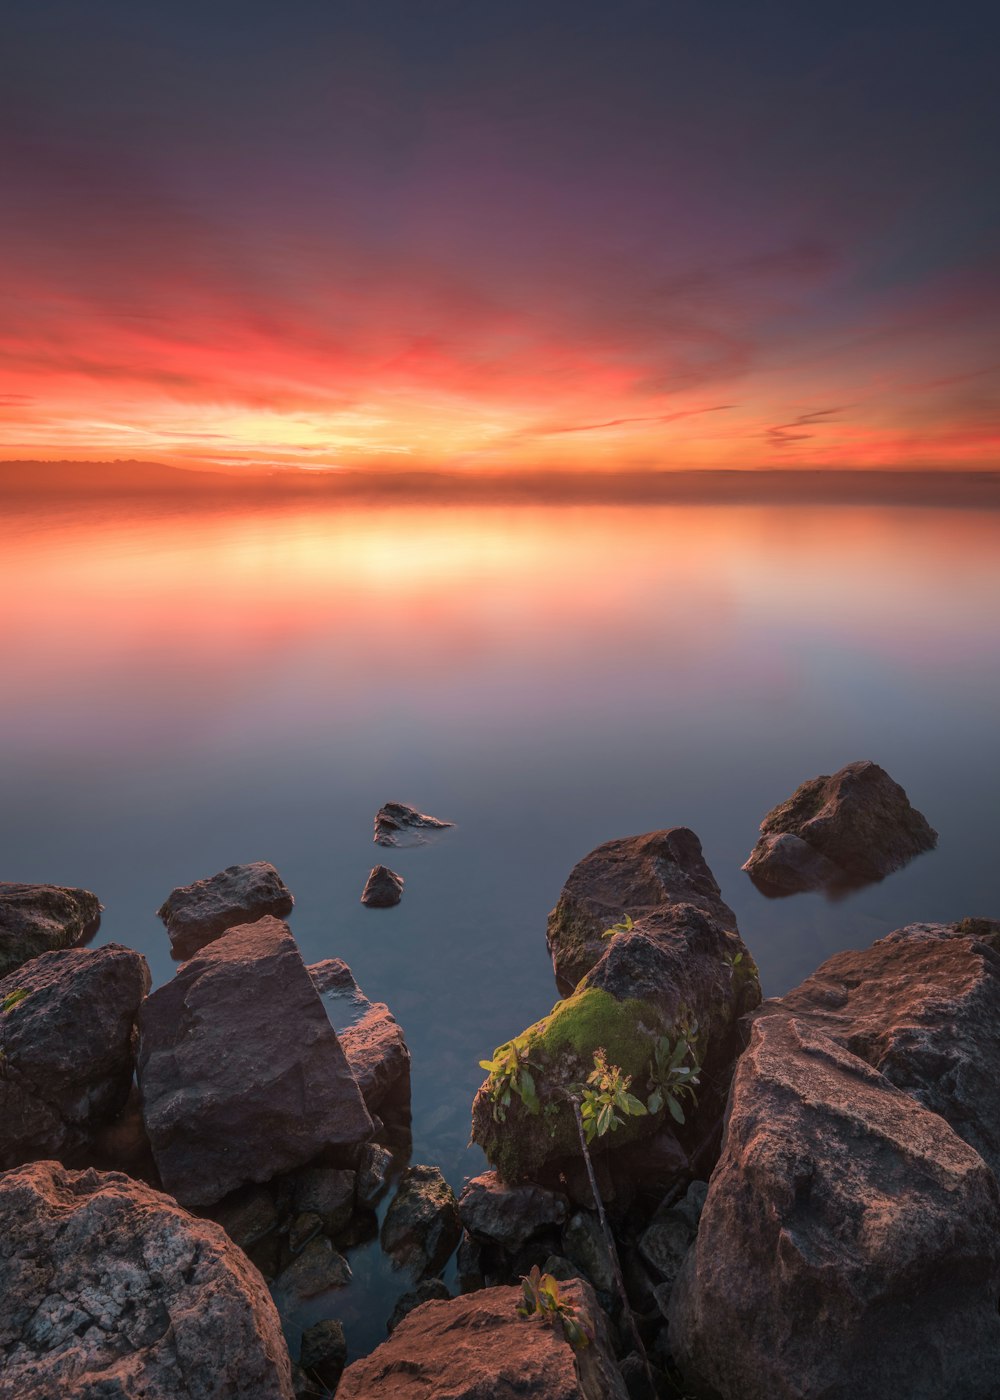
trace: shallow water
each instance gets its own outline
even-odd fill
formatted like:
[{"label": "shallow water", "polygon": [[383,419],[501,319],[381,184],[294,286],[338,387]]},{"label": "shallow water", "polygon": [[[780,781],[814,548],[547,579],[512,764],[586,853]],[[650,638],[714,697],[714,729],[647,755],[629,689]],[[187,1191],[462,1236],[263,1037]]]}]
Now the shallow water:
[{"label": "shallow water", "polygon": [[[228,510],[167,504],[6,510],[0,559],[0,614],[5,660],[0,688],[1,878],[89,886],[107,906],[99,938],[141,948],[160,982],[172,974],[167,937],[153,912],[170,889],[242,860],[273,860],[297,897],[291,925],[307,961],[342,956],[370,999],[387,1001],[405,1028],[413,1057],[414,1160],[438,1163],[456,1187],[483,1162],[466,1144],[479,1058],[551,1007],[556,993],[545,949],[545,919],[572,864],[603,839],[677,824],[693,827],[759,964],[766,993],[782,993],[838,948],[861,946],[905,922],[1000,914],[995,822],[1000,761],[1000,513],[901,507],[272,505]],[[939,848],[887,880],[832,903],[817,894],[770,902],[740,872],[763,814],[804,779],[867,756],[883,764],[940,833]],[[373,1245],[352,1256],[357,1282],[341,1300],[353,1353],[371,1348],[404,1281],[392,1276]],[[390,798],[458,823],[427,846],[386,853],[371,844],[372,816]],[[407,881],[401,906],[368,911],[357,902],[369,867],[384,857]]]}]

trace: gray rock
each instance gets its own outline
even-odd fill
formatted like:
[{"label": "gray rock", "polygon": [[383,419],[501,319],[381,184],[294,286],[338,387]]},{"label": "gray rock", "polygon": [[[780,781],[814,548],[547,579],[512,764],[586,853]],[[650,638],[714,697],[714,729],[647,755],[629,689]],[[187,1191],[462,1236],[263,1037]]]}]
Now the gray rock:
[{"label": "gray rock", "polygon": [[372,1123],[344,1053],[287,926],[274,918],[232,929],[179,969],[174,979],[149,995],[141,1008],[138,1074],[146,1128],[163,1184],[185,1204],[209,1205],[245,1182],[263,1182],[310,1161],[327,1147],[354,1147],[371,1137]]},{"label": "gray rock", "polygon": [[336,1400],[444,1400],[613,1400],[629,1400],[612,1353],[604,1317],[587,1285],[578,1279],[565,1287],[565,1299],[593,1334],[593,1343],[575,1352],[557,1330],[517,1316],[522,1289],[513,1287],[489,1288],[445,1301],[425,1303],[408,1314],[389,1338],[369,1356],[353,1363],[344,1371]]},{"label": "gray rock", "polygon": [[319,992],[370,1113],[375,1116],[386,1105],[407,1105],[410,1097],[410,1055],[402,1029],[385,1003],[371,1003],[356,983],[346,963],[338,959],[329,959],[309,966],[308,970]]},{"label": "gray rock", "polygon": [[387,1333],[391,1334],[405,1317],[417,1307],[426,1302],[448,1300],[452,1296],[446,1284],[440,1278],[430,1278],[421,1282],[414,1291],[405,1293],[398,1299],[386,1324]]},{"label": "gray rock", "polygon": [[0,978],[44,952],[81,945],[94,935],[100,923],[101,906],[95,894],[83,889],[31,884],[0,882]]},{"label": "gray rock", "polygon": [[568,1201],[564,1195],[531,1183],[507,1187],[494,1172],[487,1172],[470,1180],[463,1190],[457,1206],[463,1226],[474,1237],[497,1243],[513,1254],[533,1235],[550,1226],[560,1227],[568,1216]]},{"label": "gray rock", "polygon": [[[936,845],[937,836],[924,817],[911,806],[905,792],[879,765],[867,760],[849,764],[831,776],[823,775],[803,783],[790,798],[770,811],[761,824],[761,837],[743,868],[761,885],[785,892],[853,882],[878,881]],[[815,852],[819,859],[810,862],[799,841]],[[788,834],[798,841],[774,840]]]},{"label": "gray rock", "polygon": [[727,929],[736,930],[736,915],[722,899],[718,884],[704,859],[699,838],[687,828],[679,827],[609,841],[593,850],[574,867],[548,920],[547,942],[560,990],[568,994],[603,956],[609,944],[602,934],[628,916],[636,922],[651,913],[683,904],[702,910]]},{"label": "gray rock", "polygon": [[357,1196],[359,1204],[366,1207],[373,1207],[387,1188],[395,1159],[389,1149],[377,1143],[368,1143],[362,1148],[357,1170]]},{"label": "gray rock", "polygon": [[424,844],[429,833],[452,827],[454,823],[429,816],[406,804],[395,802],[390,802],[383,805],[376,814],[374,826],[374,842],[385,847],[404,847]]},{"label": "gray rock", "polygon": [[180,1395],[196,1400],[293,1400],[290,1366],[277,1313],[259,1274],[218,1225],[192,1217],[169,1198],[120,1173],[72,1172],[53,1162],[39,1162],[0,1176],[0,1294],[4,1301],[0,1322],[1,1400],[54,1400],[58,1397],[114,1397],[118,1400],[175,1400]]},{"label": "gray rock", "polygon": [[293,1255],[299,1254],[306,1245],[317,1236],[323,1232],[323,1219],[313,1211],[307,1211],[295,1216],[288,1227],[288,1247]]},{"label": "gray rock", "polygon": [[562,1238],[564,1254],[583,1271],[592,1284],[601,1292],[611,1293],[615,1286],[607,1244],[596,1216],[585,1210],[574,1214],[563,1229]]},{"label": "gray rock", "polygon": [[113,944],[95,950],[80,948],[43,953],[0,980],[0,1007],[11,998],[9,1009],[0,1013],[0,1170],[40,1157],[63,1157],[91,1144],[125,1106],[133,1079],[133,1031],[139,1007],[151,981],[145,958],[132,950]]},{"label": "gray rock", "polygon": [[440,1271],[458,1244],[461,1234],[461,1224],[454,1194],[436,1167],[415,1165],[406,1169],[383,1222],[381,1232],[382,1247],[398,1266],[407,1268],[416,1278]]},{"label": "gray rock", "polygon": [[242,1249],[247,1250],[274,1230],[278,1223],[278,1214],[274,1199],[270,1192],[261,1186],[246,1186],[227,1197],[211,1210],[210,1215]]},{"label": "gray rock", "polygon": [[642,1258],[654,1271],[656,1276],[663,1282],[673,1283],[677,1277],[684,1259],[695,1237],[695,1233],[688,1220],[676,1213],[667,1213],[660,1219],[653,1221],[640,1236],[638,1247]]},{"label": "gray rock", "polygon": [[266,916],[284,917],[292,911],[294,900],[275,868],[268,862],[258,861],[241,865],[234,865],[211,877],[173,890],[156,913],[166,926],[174,955],[186,959],[233,927],[254,922]]},{"label": "gray rock", "polygon": [[346,1362],[347,1348],[342,1324],[336,1319],[325,1319],[314,1324],[303,1333],[299,1365],[310,1377],[314,1377],[331,1392],[335,1391]]},{"label": "gray rock", "polygon": [[361,902],[368,907],[386,908],[399,905],[405,881],[402,876],[383,865],[376,865],[370,872],[361,897]]},{"label": "gray rock", "polygon": [[330,1290],[346,1286],[351,1279],[351,1270],[346,1260],[337,1251],[328,1237],[320,1236],[310,1240],[275,1279],[271,1287],[272,1296],[282,1303],[294,1306],[299,1302]]},{"label": "gray rock", "polygon": [[986,1163],[945,1122],[821,1031],[794,1016],[771,1015],[758,1020],[734,1076],[724,1149],[712,1177],[695,1244],[687,1255],[670,1301],[670,1351],[695,1390],[700,1386],[731,1400],[780,1400],[821,1395],[832,1400],[883,1400],[888,1394],[914,1400],[987,1400],[995,1395],[1000,1356],[1000,1190]]},{"label": "gray rock", "polygon": [[318,1216],[326,1233],[336,1236],[346,1227],[353,1213],[355,1194],[355,1172],[344,1169],[314,1166],[301,1169],[289,1175],[287,1183],[291,1195],[292,1207],[295,1213],[312,1213]]}]

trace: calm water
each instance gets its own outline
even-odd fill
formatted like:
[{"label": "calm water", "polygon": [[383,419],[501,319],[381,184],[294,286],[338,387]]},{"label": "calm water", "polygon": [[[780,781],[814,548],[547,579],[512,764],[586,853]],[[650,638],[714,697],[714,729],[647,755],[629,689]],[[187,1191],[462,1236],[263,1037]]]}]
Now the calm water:
[{"label": "calm water", "polygon": [[[6,513],[0,562],[1,878],[87,885],[107,906],[100,937],[141,948],[160,982],[172,974],[166,934],[152,912],[171,888],[245,859],[274,861],[298,899],[291,923],[306,960],[343,956],[370,998],[387,1001],[405,1028],[413,1056],[414,1160],[438,1163],[456,1188],[483,1160],[465,1147],[479,1058],[550,1007],[556,994],[544,942],[545,919],[573,862],[606,838],[682,823],[695,829],[771,994],[785,991],[836,949],[863,945],[906,921],[1000,914],[996,821],[1000,758],[1000,514],[889,507],[278,507],[185,511],[173,506]],[[834,904],[817,895],[768,902],[740,871],[763,814],[805,778],[866,756],[885,765],[941,834],[939,849],[888,880]],[[459,824],[430,846],[391,854],[407,881],[397,910],[366,911],[357,900],[378,849],[371,844],[372,815],[385,799],[404,800]],[[380,1339],[390,1285],[372,1248],[352,1258],[359,1283],[342,1302],[356,1352]]]}]

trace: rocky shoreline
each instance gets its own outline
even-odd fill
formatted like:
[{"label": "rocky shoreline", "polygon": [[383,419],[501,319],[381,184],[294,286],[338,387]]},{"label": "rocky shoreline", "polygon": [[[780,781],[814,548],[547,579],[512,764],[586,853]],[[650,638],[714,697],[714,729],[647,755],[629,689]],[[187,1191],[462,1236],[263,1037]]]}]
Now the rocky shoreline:
[{"label": "rocky shoreline", "polygon": [[[410,1162],[410,1057],[403,1030],[386,1004],[370,1001],[339,958],[307,966],[285,921],[295,902],[274,866],[255,861],[174,891],[159,909],[180,967],[155,991],[143,956],[119,945],[86,948],[101,907],[90,891],[0,883],[0,1290],[0,1397],[384,1397],[388,1400],[645,1397],[989,1400],[1000,1366],[1000,923],[981,918],[897,929],[862,951],[836,954],[787,996],[763,1000],[755,964],[693,832],[676,828],[606,842],[575,866],[549,919],[547,938],[560,997],[550,1013],[497,1048],[471,1109],[471,1132],[490,1164],[456,1196],[434,1164]],[[746,871],[776,894],[884,877],[937,839],[885,771],[863,762],[807,783],[766,817]],[[350,1340],[329,1301],[351,1287],[351,1250],[374,1239],[408,1286],[387,1321],[387,1341],[347,1365]],[[387,803],[375,826],[380,844],[397,845],[451,824]],[[588,1146],[580,1113],[597,1104]]]}]

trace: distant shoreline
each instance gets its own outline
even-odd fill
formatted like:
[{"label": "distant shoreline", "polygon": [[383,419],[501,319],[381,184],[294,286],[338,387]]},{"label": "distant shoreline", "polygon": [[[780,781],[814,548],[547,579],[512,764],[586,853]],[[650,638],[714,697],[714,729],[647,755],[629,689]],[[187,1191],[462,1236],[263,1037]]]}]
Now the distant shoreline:
[{"label": "distant shoreline", "polygon": [[172,499],[218,504],[289,500],[318,502],[344,500],[427,503],[626,504],[905,504],[945,507],[1000,507],[1000,471],[772,470],[694,470],[633,473],[480,473],[467,475],[425,472],[393,473],[283,471],[245,476],[196,471],[143,462],[104,463],[19,461],[0,463],[0,501],[27,503],[53,500]]}]

